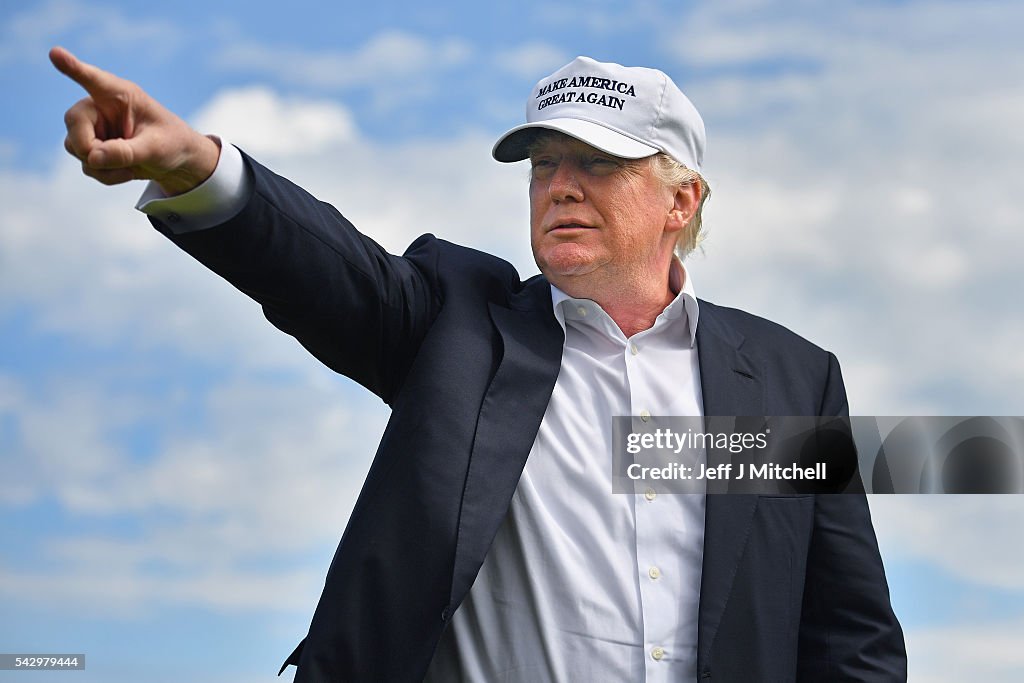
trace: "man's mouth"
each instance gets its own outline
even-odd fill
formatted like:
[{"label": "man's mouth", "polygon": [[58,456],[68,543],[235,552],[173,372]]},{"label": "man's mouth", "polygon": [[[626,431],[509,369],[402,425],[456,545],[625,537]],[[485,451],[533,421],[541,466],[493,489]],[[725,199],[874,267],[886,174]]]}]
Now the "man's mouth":
[{"label": "man's mouth", "polygon": [[549,228],[548,232],[582,230],[587,230],[594,229],[593,226],[577,222],[566,222],[557,224]]}]

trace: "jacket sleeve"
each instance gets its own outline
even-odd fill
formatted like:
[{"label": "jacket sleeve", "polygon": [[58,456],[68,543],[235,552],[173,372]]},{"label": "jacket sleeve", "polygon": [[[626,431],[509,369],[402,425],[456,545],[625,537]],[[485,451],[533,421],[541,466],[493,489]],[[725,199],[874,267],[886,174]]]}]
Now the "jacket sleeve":
[{"label": "jacket sleeve", "polygon": [[155,227],[178,246],[259,303],[269,321],[292,336],[327,366],[357,381],[390,403],[441,303],[436,276],[436,240],[428,234],[415,241],[403,257],[391,255],[370,238],[357,231],[334,207],[319,201],[295,185],[242,154],[249,172],[253,175],[252,197],[238,214],[216,227],[177,235],[157,219],[150,217]]},{"label": "jacket sleeve", "polygon": [[[872,524],[866,498],[862,493],[816,495],[815,500],[814,523],[810,545],[799,635],[798,680],[807,682],[830,681],[890,682],[907,680],[907,664],[903,632],[891,607],[887,583]],[[848,406],[838,361],[829,353],[828,378],[821,405],[821,415],[848,415]]]}]

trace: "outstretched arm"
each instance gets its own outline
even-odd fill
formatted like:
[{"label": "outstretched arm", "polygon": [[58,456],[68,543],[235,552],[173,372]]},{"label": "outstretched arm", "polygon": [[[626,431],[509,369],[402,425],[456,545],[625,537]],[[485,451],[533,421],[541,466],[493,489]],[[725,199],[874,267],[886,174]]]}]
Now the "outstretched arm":
[{"label": "outstretched arm", "polygon": [[[390,403],[439,307],[439,289],[432,274],[437,240],[420,239],[404,257],[393,256],[353,227],[338,211],[246,157],[243,164],[252,181],[242,206],[204,229],[177,232],[158,215],[150,215],[155,227],[184,250],[259,303],[270,322],[294,337],[329,367],[356,380]],[[133,83],[79,60],[61,47],[49,52],[55,66],[89,93],[66,112],[66,150],[81,161],[84,173],[109,186],[138,178],[155,181],[166,195],[184,194],[204,183],[218,166],[220,144],[196,131]],[[187,200],[194,192],[175,199]]]}]

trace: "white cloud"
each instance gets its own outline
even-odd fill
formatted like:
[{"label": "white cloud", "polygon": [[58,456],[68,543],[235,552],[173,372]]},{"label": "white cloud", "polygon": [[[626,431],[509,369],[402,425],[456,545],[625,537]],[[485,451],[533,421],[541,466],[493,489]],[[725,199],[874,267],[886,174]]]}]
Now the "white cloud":
[{"label": "white cloud", "polygon": [[526,171],[522,165],[497,164],[489,155],[492,139],[468,133],[463,138],[392,146],[358,143],[345,148],[339,158],[281,159],[274,167],[318,196],[334,204],[359,228],[393,252],[400,253],[419,235],[428,231],[445,239],[500,255],[516,264],[525,276],[536,272],[529,250]]},{"label": "white cloud", "polygon": [[[663,16],[658,0],[635,0],[627,4],[606,0],[591,0],[589,2],[574,4],[566,3],[539,3],[531,8],[534,15],[533,22],[539,25],[552,26],[569,29],[572,35],[579,31],[583,32],[596,44],[589,56],[602,60],[608,58],[597,53],[607,41],[613,41],[619,39],[623,32],[662,25],[658,20]],[[672,17],[678,16],[679,10],[677,3],[670,3]]]},{"label": "white cloud", "polygon": [[[705,167],[715,191],[708,208],[706,257],[695,259],[698,292],[714,300],[748,308],[789,325],[837,353],[847,369],[871,368],[873,381],[847,373],[852,407],[860,414],[893,413],[1015,414],[1024,411],[1017,388],[1024,379],[1011,349],[1024,343],[1014,290],[1019,289],[1017,255],[1023,248],[1024,197],[1016,190],[1022,132],[1015,123],[1024,113],[1024,99],[1010,86],[1024,78],[1019,42],[1006,27],[1021,17],[1020,7],[939,3],[868,6],[859,3],[754,12],[744,2],[703,5],[682,19],[664,21],[664,48],[690,70],[713,65],[718,71],[681,83],[703,113],[710,132]],[[680,29],[692,39],[675,40]],[[1004,352],[994,354],[993,338]]]},{"label": "white cloud", "polygon": [[[825,6],[814,3],[755,3],[739,0],[700,6],[673,21],[663,15],[661,45],[666,52],[685,62],[707,66],[770,65],[786,59],[801,60],[834,68],[876,64],[882,59],[891,69],[887,72],[876,72],[882,78],[913,68],[914,63],[906,58],[924,54],[932,58],[944,54],[954,61],[967,57],[969,61],[981,51],[1008,47],[1017,49],[1016,32],[1012,27],[1022,18],[1022,9],[1013,3],[1001,2],[975,3],[969,7],[953,2],[910,2],[895,5],[835,2]],[[943,74],[921,73],[922,78],[940,80]]]},{"label": "white cloud", "polygon": [[872,515],[880,546],[889,560],[920,560],[938,567],[959,579],[982,585],[1010,590],[1024,591],[1024,574],[1019,570],[1024,564],[1024,545],[1020,541],[1021,521],[1024,517],[1024,500],[1020,496],[944,495],[922,496],[902,496],[889,495],[871,497]]},{"label": "white cloud", "polygon": [[89,567],[75,566],[68,571],[38,570],[30,571],[7,569],[0,563],[0,593],[8,603],[28,599],[36,606],[56,607],[79,618],[88,615],[125,618],[149,617],[155,610],[197,606],[215,611],[248,612],[261,610],[309,612],[318,596],[312,588],[322,585],[322,573],[312,568],[270,572],[262,570],[235,571],[200,565],[198,569],[191,567],[185,572],[153,571],[145,574],[134,567],[118,565],[116,553],[104,556]]},{"label": "white cloud", "polygon": [[451,38],[432,41],[403,31],[386,31],[370,37],[361,47],[351,51],[310,51],[288,47],[273,47],[255,43],[237,42],[225,48],[214,61],[223,68],[255,71],[289,83],[300,83],[322,88],[339,89],[366,86],[387,90],[408,86],[418,80],[431,77],[445,70],[465,63],[473,53],[469,44],[459,39]]},{"label": "white cloud", "polygon": [[160,20],[141,20],[127,16],[117,9],[95,4],[87,4],[73,0],[51,0],[14,14],[0,29],[0,64],[19,61],[36,62],[53,45],[73,34],[81,37],[81,43],[86,49],[93,50],[112,47],[141,50],[148,56],[169,54],[178,47],[185,34],[173,23]]},{"label": "white cloud", "polygon": [[543,75],[551,72],[571,60],[562,49],[543,42],[530,42],[515,47],[497,52],[494,56],[494,62],[497,67],[502,70],[524,79],[536,81]]},{"label": "white cloud", "polygon": [[888,265],[891,273],[900,279],[899,283],[925,290],[932,290],[938,293],[963,284],[969,276],[969,266],[966,255],[960,247],[951,243],[925,244],[916,243],[908,246],[898,252],[888,252],[882,255],[889,261]]},{"label": "white cloud", "polygon": [[[0,483],[0,503],[15,507],[53,501],[70,517],[102,531],[49,535],[44,542],[32,540],[39,569],[18,570],[0,565],[0,593],[12,600],[28,595],[37,603],[70,606],[97,613],[134,614],[162,606],[185,603],[218,609],[309,609],[320,587],[330,551],[340,537],[387,415],[377,400],[355,398],[345,382],[324,371],[319,380],[297,378],[287,382],[226,381],[189,400],[202,403],[203,424],[185,421],[175,409],[176,396],[128,395],[100,376],[87,386],[56,384],[33,393],[9,377],[0,382],[0,407],[17,439],[5,445],[5,468],[9,474]],[[156,421],[156,453],[141,459],[118,436],[124,429]],[[119,520],[130,520],[133,531],[117,531]],[[307,559],[313,549],[324,561],[309,565]]]},{"label": "white cloud", "polygon": [[131,209],[142,189],[138,183],[107,189],[82,177],[78,165],[64,153],[51,174],[44,176],[0,170],[0,199],[12,208],[0,218],[0,313],[27,307],[32,312],[28,322],[32,331],[68,334],[82,343],[130,348],[166,346],[189,356],[211,360],[230,353],[236,361],[259,365],[288,363],[300,357],[295,343],[268,332],[257,307],[189,258],[183,257],[168,241],[153,230],[142,215]]},{"label": "white cloud", "polygon": [[295,98],[282,98],[265,85],[220,91],[194,118],[193,126],[202,131],[231,131],[231,141],[255,155],[301,155],[327,151],[334,146],[351,140],[355,132],[355,125],[351,114],[342,106],[332,101]]},{"label": "white cloud", "polygon": [[960,681],[984,681],[988,683],[1016,683],[1024,678],[1024,650],[1020,646],[1021,635],[1024,631],[1024,619],[1000,622],[994,622],[912,630],[906,634],[909,665],[909,680],[915,683],[952,683]]},{"label": "white cloud", "polygon": [[[258,524],[270,544],[304,543],[333,529],[338,518],[344,518],[361,478],[345,484],[351,473],[364,470],[384,422],[378,399],[354,400],[358,395],[347,382],[323,369],[319,377],[297,376],[276,383],[227,378],[200,395],[129,395],[118,389],[117,379],[95,374],[87,385],[82,379],[29,389],[10,378],[4,378],[3,410],[13,425],[17,445],[8,445],[6,457],[18,464],[1,484],[32,492],[32,498],[53,497],[74,514],[102,517],[122,513],[154,514],[168,510],[190,517],[233,513]],[[164,419],[154,431],[159,447],[155,454],[141,460],[130,452],[119,435],[128,427],[160,419]],[[332,493],[343,494],[321,511],[324,525],[296,524],[308,511],[295,501],[332,498]],[[203,424],[180,421],[181,401],[199,402],[203,416]]]},{"label": "white cloud", "polygon": [[18,147],[15,141],[7,139],[0,138],[0,167],[2,167],[10,165],[17,155]]}]

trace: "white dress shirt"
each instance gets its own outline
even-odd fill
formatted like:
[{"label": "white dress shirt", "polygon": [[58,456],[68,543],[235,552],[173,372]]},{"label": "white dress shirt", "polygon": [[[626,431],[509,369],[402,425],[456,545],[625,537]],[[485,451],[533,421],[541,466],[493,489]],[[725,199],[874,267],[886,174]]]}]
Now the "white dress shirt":
[{"label": "white dress shirt", "polygon": [[[612,493],[612,416],[699,416],[703,413],[695,338],[698,310],[692,284],[682,264],[674,260],[671,283],[677,296],[650,328],[627,339],[614,322],[594,301],[572,298],[552,286],[553,311],[565,334],[561,367],[552,395],[507,515],[473,585],[442,638],[425,680],[435,683],[465,681],[493,683],[683,681],[696,678],[697,620],[703,549],[705,497],[701,494]],[[239,151],[225,143],[215,175],[194,191],[168,199],[151,183],[136,207],[163,220],[175,233],[209,228],[237,213],[248,197],[249,183]]]},{"label": "white dress shirt", "polygon": [[506,518],[467,597],[455,614],[439,645],[426,680],[432,683],[460,681],[535,683],[543,681],[683,681],[696,679],[697,617],[703,553],[705,495],[701,494],[612,494],[611,416],[620,415],[703,415],[695,340],[698,304],[683,266],[675,261],[674,283],[683,287],[651,328],[627,339],[614,322],[594,301],[571,298],[552,286],[554,312],[565,333],[562,362],[554,390]]}]

